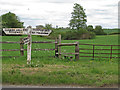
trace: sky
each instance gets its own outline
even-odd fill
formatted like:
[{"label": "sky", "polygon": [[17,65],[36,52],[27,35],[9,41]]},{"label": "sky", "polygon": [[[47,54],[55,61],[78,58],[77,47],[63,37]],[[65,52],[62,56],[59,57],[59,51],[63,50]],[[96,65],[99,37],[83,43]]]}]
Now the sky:
[{"label": "sky", "polygon": [[58,27],[68,27],[68,25],[72,15],[71,14],[71,13],[73,10],[74,3],[77,3],[81,5],[85,10],[85,12],[87,16],[87,25],[92,25],[95,27],[96,25],[100,25],[104,28],[117,28],[118,26],[118,4],[119,0],[0,0],[0,15],[2,15],[9,12],[9,11],[16,14],[20,19],[20,20],[24,22],[24,26],[26,26],[26,27],[30,25],[33,27],[35,27],[38,25],[52,24],[55,28],[57,24]]}]

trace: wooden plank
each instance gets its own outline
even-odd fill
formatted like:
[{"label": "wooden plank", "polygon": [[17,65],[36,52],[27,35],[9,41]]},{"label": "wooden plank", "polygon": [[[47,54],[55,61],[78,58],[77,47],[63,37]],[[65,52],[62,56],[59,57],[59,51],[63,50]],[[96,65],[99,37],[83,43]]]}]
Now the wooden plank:
[{"label": "wooden plank", "polygon": [[110,59],[112,59],[112,44],[111,47],[111,52]]},{"label": "wooden plank", "polygon": [[[80,54],[78,53],[60,53],[62,55],[63,54],[68,55],[69,54],[73,55]],[[59,53],[55,53],[58,54],[59,54]]]},{"label": "wooden plank", "polygon": [[32,49],[32,51],[52,51],[56,49],[54,49]]},{"label": "wooden plank", "polygon": [[95,52],[94,54],[95,45],[93,45],[93,58],[94,60],[94,56]]},{"label": "wooden plank", "polygon": [[[76,42],[75,47],[75,53],[79,53],[79,42]],[[79,60],[79,54],[75,54],[75,59],[78,60]]]},{"label": "wooden plank", "polygon": [[[79,48],[79,50],[94,50],[92,49],[91,49]],[[110,49],[93,49],[96,50],[112,50]],[[120,50],[120,49],[111,49],[114,50]]]},{"label": "wooden plank", "polygon": [[[61,57],[61,46],[57,47],[59,48],[58,51],[59,55],[58,55],[60,59]],[[59,35],[59,44],[61,44],[61,35]]]},{"label": "wooden plank", "polygon": [[19,57],[21,56],[0,56],[0,58],[9,58],[16,57],[14,58]]},{"label": "wooden plank", "polygon": [[0,49],[0,51],[20,51],[20,49]]},{"label": "wooden plank", "polygon": [[19,42],[14,42],[7,41],[3,42],[0,42],[1,43],[21,43]]},{"label": "wooden plank", "polygon": [[[94,54],[92,53],[84,52],[80,52],[78,53],[89,54]],[[112,54],[110,53],[93,53],[96,54]],[[120,54],[120,53],[111,53],[114,54]]]},{"label": "wooden plank", "polygon": [[47,41],[34,41],[31,43],[55,43],[57,42]]},{"label": "wooden plank", "polygon": [[55,57],[58,57],[58,53],[57,55],[58,51],[58,44],[57,46],[58,42],[58,40],[56,37],[55,42],[56,42],[57,42],[57,43],[56,43],[55,44]]},{"label": "wooden plank", "polygon": [[[110,58],[110,57],[106,57],[94,56],[96,58]],[[79,56],[82,57],[94,57],[92,56]],[[120,57],[111,57],[113,58],[120,58]]]},{"label": "wooden plank", "polygon": [[[91,44],[84,44],[80,43],[79,45],[90,45],[101,46],[112,46],[110,45],[103,45]],[[120,45],[111,45],[114,46],[120,46]]]},{"label": "wooden plank", "polygon": [[20,38],[20,55],[23,56],[24,54],[24,45],[23,38]]},{"label": "wooden plank", "polygon": [[58,44],[58,46],[72,46],[77,44],[75,43],[60,43],[62,44]]}]

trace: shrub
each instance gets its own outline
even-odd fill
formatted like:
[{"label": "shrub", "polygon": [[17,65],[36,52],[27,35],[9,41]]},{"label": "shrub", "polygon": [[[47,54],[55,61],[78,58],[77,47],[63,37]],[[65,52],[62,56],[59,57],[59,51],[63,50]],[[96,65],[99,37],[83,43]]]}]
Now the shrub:
[{"label": "shrub", "polygon": [[102,28],[102,26],[96,26],[95,29],[95,31],[94,31],[96,35],[106,35],[108,34],[104,32]]},{"label": "shrub", "polygon": [[84,39],[88,39],[95,38],[95,33],[94,32],[90,32],[85,29],[81,29],[79,30],[75,30],[67,31],[66,33],[62,34],[62,39],[67,40],[75,40]]}]

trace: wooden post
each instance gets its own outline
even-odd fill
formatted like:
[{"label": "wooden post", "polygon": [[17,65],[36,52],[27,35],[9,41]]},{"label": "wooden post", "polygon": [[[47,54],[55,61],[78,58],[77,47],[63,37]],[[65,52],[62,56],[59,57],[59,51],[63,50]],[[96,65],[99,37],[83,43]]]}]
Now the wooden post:
[{"label": "wooden post", "polygon": [[58,44],[57,46],[58,42],[58,39],[56,37],[55,42],[55,57],[58,57]]},{"label": "wooden post", "polygon": [[31,50],[32,40],[31,36],[32,28],[30,26],[28,29],[28,37],[30,41],[29,42],[27,45],[27,64],[31,64]]},{"label": "wooden post", "polygon": [[23,38],[20,38],[20,55],[23,56],[24,54],[24,45]]},{"label": "wooden post", "polygon": [[[60,59],[61,57],[61,46],[59,46],[59,51],[58,49],[59,55],[58,55]],[[61,44],[61,35],[59,35],[59,44]]]},{"label": "wooden post", "polygon": [[93,45],[93,60],[94,58],[94,51],[95,45]]},{"label": "wooden post", "polygon": [[112,44],[111,47],[111,52],[110,59],[112,59]]},{"label": "wooden post", "polygon": [[79,60],[79,42],[76,42],[75,49],[75,54],[76,52],[75,56],[75,59],[78,60]]}]

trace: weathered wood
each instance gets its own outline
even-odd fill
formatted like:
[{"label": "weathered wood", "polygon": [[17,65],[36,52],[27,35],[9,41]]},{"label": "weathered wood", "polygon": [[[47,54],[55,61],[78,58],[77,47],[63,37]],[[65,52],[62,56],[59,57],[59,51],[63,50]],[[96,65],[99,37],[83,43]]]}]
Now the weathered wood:
[{"label": "weathered wood", "polygon": [[[62,55],[66,55],[70,54],[73,55],[77,55],[78,54],[79,56],[79,53],[60,53]],[[58,54],[59,54],[59,53],[55,53]]]},{"label": "weathered wood", "polygon": [[24,45],[23,38],[20,38],[20,55],[23,56],[24,54]]},{"label": "weathered wood", "polygon": [[112,59],[112,44],[111,47],[111,52],[110,59]]},{"label": "weathered wood", "polygon": [[57,49],[30,49],[33,51],[52,51]]},{"label": "weathered wood", "polygon": [[[59,51],[58,49],[59,54],[59,58],[61,58],[61,46],[59,46]],[[59,44],[61,44],[61,35],[59,35]]]},{"label": "weathered wood", "polygon": [[20,51],[20,49],[0,49],[0,51]]},{"label": "weathered wood", "polygon": [[58,51],[58,44],[57,46],[58,42],[58,39],[56,37],[55,42],[56,42],[55,45],[55,57],[58,57],[58,53],[57,55]]},{"label": "weathered wood", "polygon": [[29,33],[28,37],[30,40],[28,44],[27,45],[27,64],[31,64],[31,47],[32,43],[31,32],[31,28],[28,28],[28,33]]},{"label": "weathered wood", "polygon": [[58,44],[58,46],[72,46],[77,44],[75,43],[60,43],[62,44]]},{"label": "weathered wood", "polygon": [[15,42],[3,41],[5,42],[0,42],[1,43],[21,43],[19,42]]},{"label": "weathered wood", "polygon": [[79,60],[79,47],[79,42],[76,42],[75,49],[75,53],[78,53],[78,54],[75,54],[75,59],[78,60]]},{"label": "weathered wood", "polygon": [[32,43],[55,43],[57,42],[47,41],[32,41]]},{"label": "weathered wood", "polygon": [[93,60],[94,58],[94,53],[95,45],[93,45]]}]

